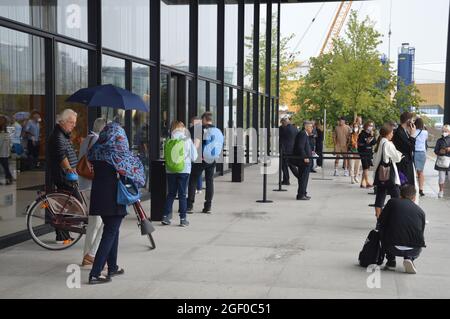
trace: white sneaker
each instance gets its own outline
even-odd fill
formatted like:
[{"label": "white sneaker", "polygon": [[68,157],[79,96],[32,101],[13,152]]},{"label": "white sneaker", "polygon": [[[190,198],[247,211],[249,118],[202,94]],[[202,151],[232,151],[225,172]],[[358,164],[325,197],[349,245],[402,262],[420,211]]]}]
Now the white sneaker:
[{"label": "white sneaker", "polygon": [[441,190],[438,194],[438,198],[443,198],[444,196],[444,192],[442,191]]},{"label": "white sneaker", "polygon": [[344,176],[347,177],[349,176],[349,171],[347,170],[344,171]]},{"label": "white sneaker", "polygon": [[334,176],[339,176],[338,170],[336,168],[334,171]]},{"label": "white sneaker", "polygon": [[355,184],[356,183],[360,183],[359,179],[356,177],[354,177]]},{"label": "white sneaker", "polygon": [[202,194],[202,190],[196,190],[195,193],[198,194]]},{"label": "white sneaker", "polygon": [[412,261],[408,259],[404,259],[403,263],[405,270],[406,273],[411,274],[416,274],[417,272],[417,271],[413,262],[414,261]]},{"label": "white sneaker", "polygon": [[355,184],[356,182],[354,177],[351,177],[351,184]]}]

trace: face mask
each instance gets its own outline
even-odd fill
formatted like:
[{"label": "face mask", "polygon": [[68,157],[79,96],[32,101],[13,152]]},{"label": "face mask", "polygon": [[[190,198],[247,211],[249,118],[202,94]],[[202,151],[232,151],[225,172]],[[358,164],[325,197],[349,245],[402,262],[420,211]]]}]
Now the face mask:
[{"label": "face mask", "polygon": [[449,133],[448,132],[444,132],[443,135],[443,137],[445,137],[449,136]]},{"label": "face mask", "polygon": [[359,128],[356,127],[354,128],[353,129],[354,132],[358,132]]},{"label": "face mask", "polygon": [[367,131],[370,132],[374,131],[373,130],[373,127],[368,127]]}]

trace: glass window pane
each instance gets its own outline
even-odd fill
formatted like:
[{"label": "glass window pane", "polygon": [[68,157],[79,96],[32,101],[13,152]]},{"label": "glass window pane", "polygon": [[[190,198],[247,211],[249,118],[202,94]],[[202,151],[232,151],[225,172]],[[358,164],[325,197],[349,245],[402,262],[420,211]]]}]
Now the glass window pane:
[{"label": "glass window pane", "polygon": [[236,85],[237,83],[237,55],[238,33],[238,1],[234,0],[225,0],[225,33],[224,40],[225,38],[224,55],[224,63],[225,67],[224,72],[224,78],[225,82]]},{"label": "glass window pane", "polygon": [[277,75],[277,60],[278,32],[278,4],[272,4],[272,35],[271,44],[272,42],[271,51],[271,90],[270,95],[275,96],[277,92],[276,93]]},{"label": "glass window pane", "polygon": [[[44,59],[44,40],[27,34],[0,27],[0,77],[1,81],[0,90],[0,144],[6,145],[4,152],[6,156],[2,155],[3,161],[0,177],[0,189],[1,193],[0,204],[1,217],[0,222],[0,237],[26,229],[24,214],[27,206],[36,198],[36,190],[45,189],[45,131],[47,125],[53,125],[53,123],[45,123],[45,82]],[[12,145],[18,152],[11,153]]]},{"label": "glass window pane", "polygon": [[[146,184],[143,189],[148,189],[149,155],[149,122],[150,124],[149,112],[143,112],[132,110],[132,137],[130,142],[133,151],[140,159],[144,166],[146,178]],[[140,96],[149,107],[150,100],[150,67],[142,64],[132,63],[132,92]]]},{"label": "glass window pane", "polygon": [[87,106],[77,103],[68,103],[64,101],[77,90],[88,86],[88,54],[87,50],[82,49],[61,43],[57,43],[56,62],[56,114],[59,114],[67,108],[71,108],[78,114],[76,127],[71,134],[71,139],[75,149],[78,153],[82,140],[88,135],[88,110]]},{"label": "glass window pane", "polygon": [[[102,84],[112,84],[118,87],[125,88],[125,61],[122,59],[120,59],[106,55],[102,55]],[[108,120],[118,120],[124,126],[124,121],[125,111],[122,109],[102,107],[102,116]]]},{"label": "glass window pane", "polygon": [[233,89],[232,114],[232,127],[235,128],[237,127],[237,90],[235,89]]},{"label": "glass window pane", "polygon": [[161,0],[161,63],[167,65],[186,71],[189,71],[189,2],[185,0]]},{"label": "glass window pane", "polygon": [[260,32],[259,43],[260,47],[259,64],[259,92],[264,93],[265,91],[265,68],[266,60],[265,62],[266,56],[265,51],[266,45],[265,47],[266,41],[266,25],[267,5],[265,4],[261,4],[260,7]]},{"label": "glass window pane", "polygon": [[198,102],[197,115],[200,116],[205,112],[206,112],[206,82],[204,81],[199,80],[198,83]]},{"label": "glass window pane", "polygon": [[245,59],[244,70],[244,84],[246,88],[253,89],[253,56],[254,22],[254,4],[245,4],[245,24],[244,28],[245,38],[244,55]]},{"label": "glass window pane", "polygon": [[210,83],[210,112],[212,112],[213,118],[213,124],[217,126],[217,85],[213,83]]},{"label": "glass window pane", "polygon": [[198,61],[199,67],[198,71],[199,75],[210,78],[217,79],[217,11],[218,9],[217,0],[200,0],[199,5],[198,42]]},{"label": "glass window pane", "polygon": [[168,79],[168,75],[164,73],[161,74],[161,78],[160,91],[161,96],[160,127],[160,158],[163,158],[163,146],[165,141],[169,136],[170,121],[169,116],[169,100]]},{"label": "glass window pane", "polygon": [[37,27],[47,31],[58,33],[81,40],[87,41],[87,0],[54,0],[50,1],[38,0],[2,0],[0,3],[0,15],[4,17]]},{"label": "glass window pane", "polygon": [[150,10],[150,4],[149,0],[134,0],[130,2],[119,0],[102,0],[102,36],[103,46],[114,50],[147,59],[151,56],[149,54]]}]

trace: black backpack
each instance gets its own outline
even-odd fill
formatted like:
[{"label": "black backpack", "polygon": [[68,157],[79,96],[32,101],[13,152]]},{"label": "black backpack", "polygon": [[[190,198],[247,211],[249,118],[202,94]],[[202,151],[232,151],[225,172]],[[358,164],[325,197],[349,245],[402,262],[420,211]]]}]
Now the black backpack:
[{"label": "black backpack", "polygon": [[377,230],[373,229],[370,232],[363,246],[363,248],[359,254],[359,262],[360,266],[364,267],[368,267],[370,265],[374,264],[381,265],[384,259],[384,255],[381,244],[380,235]]}]

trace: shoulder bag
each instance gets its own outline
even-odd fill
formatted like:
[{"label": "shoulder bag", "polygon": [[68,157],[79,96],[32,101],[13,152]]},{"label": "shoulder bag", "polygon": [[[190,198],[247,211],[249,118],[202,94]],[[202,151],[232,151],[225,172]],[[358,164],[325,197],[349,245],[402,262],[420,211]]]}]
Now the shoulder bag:
[{"label": "shoulder bag", "polygon": [[87,158],[87,154],[92,145],[93,138],[92,136],[85,155],[81,157],[81,158],[78,162],[76,168],[77,174],[89,180],[93,180],[94,176],[94,171],[93,171],[91,163],[89,162]]},{"label": "shoulder bag", "polygon": [[[445,155],[438,155],[436,162],[436,166],[440,168],[446,169],[450,168],[450,157]],[[448,147],[445,137],[444,139],[445,147]]]}]

